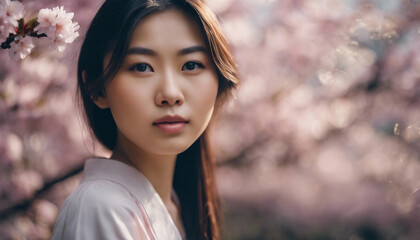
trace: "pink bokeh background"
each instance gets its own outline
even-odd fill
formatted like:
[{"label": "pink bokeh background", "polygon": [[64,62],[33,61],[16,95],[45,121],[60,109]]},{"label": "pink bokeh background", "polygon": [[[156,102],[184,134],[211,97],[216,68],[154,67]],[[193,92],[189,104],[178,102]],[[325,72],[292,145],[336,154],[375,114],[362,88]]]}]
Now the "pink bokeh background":
[{"label": "pink bokeh background", "polygon": [[[380,1],[374,0],[208,0],[218,14],[233,49],[240,70],[242,84],[215,122],[212,134],[218,161],[217,181],[224,205],[224,239],[420,239],[420,231],[420,59],[420,2],[413,0]],[[81,1],[23,0],[30,18],[41,8],[59,6],[75,13],[75,21],[79,22],[81,36],[61,54],[39,49],[23,62],[12,61],[3,49],[0,53],[0,239],[49,239],[59,208],[68,194],[77,186],[81,175],[79,170],[85,158],[95,154],[105,156],[109,154],[93,143],[75,100],[75,72],[78,49],[90,21],[102,2],[97,0]]]}]

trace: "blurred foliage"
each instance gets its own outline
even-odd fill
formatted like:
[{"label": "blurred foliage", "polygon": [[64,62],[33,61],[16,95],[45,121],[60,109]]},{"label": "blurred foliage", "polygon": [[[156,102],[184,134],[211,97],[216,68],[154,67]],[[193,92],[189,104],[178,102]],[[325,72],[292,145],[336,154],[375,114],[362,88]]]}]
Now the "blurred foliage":
[{"label": "blurred foliage", "polygon": [[[213,134],[218,157],[218,181],[225,205],[225,239],[343,239],[360,240],[393,239],[420,239],[420,157],[420,2],[416,0],[210,0],[210,4],[219,15],[234,51],[242,77],[241,85],[214,125]],[[0,239],[48,239],[58,210],[66,196],[77,186],[80,174],[59,183],[48,185],[47,191],[36,192],[47,184],[80,167],[92,144],[80,124],[82,118],[74,111],[75,67],[79,42],[61,55],[40,52],[22,63],[11,62],[5,53],[1,52],[0,79],[0,210],[2,214],[0,220]],[[100,5],[101,1],[23,1],[28,10],[61,5],[73,12],[83,34],[95,11]],[[12,208],[25,200],[32,199],[35,193],[37,198],[18,208]]]}]

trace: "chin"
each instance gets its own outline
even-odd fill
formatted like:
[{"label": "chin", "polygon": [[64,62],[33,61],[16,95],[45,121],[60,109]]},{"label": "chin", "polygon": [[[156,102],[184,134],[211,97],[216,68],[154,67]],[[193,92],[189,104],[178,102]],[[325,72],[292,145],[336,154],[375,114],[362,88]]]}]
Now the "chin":
[{"label": "chin", "polygon": [[191,146],[193,142],[190,144],[185,144],[179,143],[175,144],[171,144],[168,146],[162,146],[159,150],[161,151],[158,151],[160,155],[177,155],[185,151]]}]

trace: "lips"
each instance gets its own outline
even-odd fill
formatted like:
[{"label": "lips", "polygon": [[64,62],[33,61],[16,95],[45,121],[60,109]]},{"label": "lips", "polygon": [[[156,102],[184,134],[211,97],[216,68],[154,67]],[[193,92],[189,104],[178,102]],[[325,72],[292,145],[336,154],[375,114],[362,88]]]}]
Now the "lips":
[{"label": "lips", "polygon": [[153,125],[161,124],[174,123],[187,123],[189,122],[180,116],[177,115],[173,116],[167,115],[159,119],[154,122],[153,121]]},{"label": "lips", "polygon": [[177,115],[174,116],[168,115],[165,116],[153,122],[153,126],[154,126],[161,131],[165,133],[172,134],[178,133],[182,131],[189,122],[189,121]]}]

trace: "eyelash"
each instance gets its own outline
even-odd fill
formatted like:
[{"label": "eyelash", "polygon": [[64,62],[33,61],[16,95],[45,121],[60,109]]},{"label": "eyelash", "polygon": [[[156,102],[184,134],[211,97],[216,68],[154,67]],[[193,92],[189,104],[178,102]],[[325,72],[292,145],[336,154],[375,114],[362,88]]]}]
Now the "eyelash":
[{"label": "eyelash", "polygon": [[[130,72],[131,71],[146,72],[144,71],[148,68],[150,68],[151,71],[154,72],[153,68],[148,64],[144,63],[138,63],[129,68]],[[143,71],[139,71],[138,67],[140,66],[146,66],[146,69]]]},{"label": "eyelash", "polygon": [[[195,61],[188,61],[183,65],[181,70],[184,71],[193,71],[198,69],[196,68],[201,68],[201,69],[205,68],[203,64],[199,62]],[[131,71],[146,72],[147,68],[149,68],[151,72],[154,72],[154,70],[149,64],[145,63],[137,63],[135,64],[128,69]],[[195,68],[191,70],[187,70],[186,68],[187,64],[191,64],[191,63],[195,64]],[[145,69],[143,70],[139,70],[139,66],[145,67]]]},{"label": "eyelash", "polygon": [[[196,67],[203,69],[204,67],[204,65],[202,63],[194,61],[189,61],[183,65],[182,70],[184,70],[184,69],[187,65],[188,64],[192,63],[195,64]],[[188,71],[192,71],[196,70],[196,68],[192,70],[185,70]]]}]

